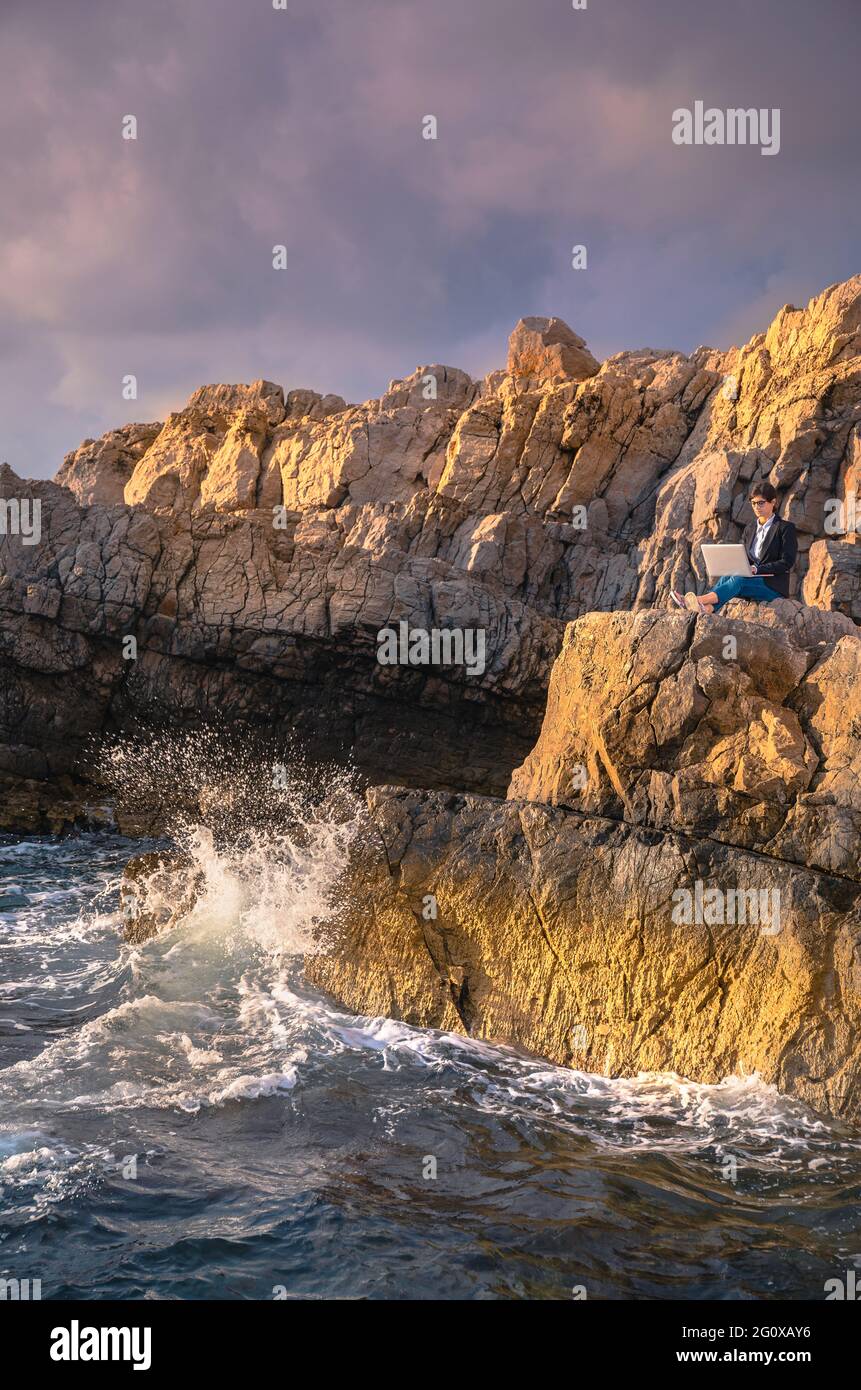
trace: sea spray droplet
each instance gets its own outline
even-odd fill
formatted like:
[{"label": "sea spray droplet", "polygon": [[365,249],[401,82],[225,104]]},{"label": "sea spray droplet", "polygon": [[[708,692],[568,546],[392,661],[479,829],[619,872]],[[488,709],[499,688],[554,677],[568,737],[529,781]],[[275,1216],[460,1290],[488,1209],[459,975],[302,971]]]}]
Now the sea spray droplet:
[{"label": "sea spray droplet", "polygon": [[311,952],[319,948],[319,924],[335,915],[334,889],[365,814],[354,773],[347,768],[309,763],[293,749],[274,746],[272,740],[208,727],[185,734],[159,734],[148,738],[107,743],[99,752],[100,766],[117,799],[119,817],[156,827],[170,838],[172,846],[133,860],[127,868],[122,889],[127,939],[138,945],[158,932],[183,924],[217,933],[239,929],[253,935],[261,945],[288,953]]}]

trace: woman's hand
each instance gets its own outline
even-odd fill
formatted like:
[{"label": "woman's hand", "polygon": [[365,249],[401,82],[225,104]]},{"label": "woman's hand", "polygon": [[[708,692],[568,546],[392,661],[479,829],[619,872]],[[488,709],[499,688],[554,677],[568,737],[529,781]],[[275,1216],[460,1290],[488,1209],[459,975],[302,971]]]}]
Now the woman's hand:
[{"label": "woman's hand", "polygon": [[758,572],[758,568],[755,564],[751,566],[752,574],[757,576]]}]

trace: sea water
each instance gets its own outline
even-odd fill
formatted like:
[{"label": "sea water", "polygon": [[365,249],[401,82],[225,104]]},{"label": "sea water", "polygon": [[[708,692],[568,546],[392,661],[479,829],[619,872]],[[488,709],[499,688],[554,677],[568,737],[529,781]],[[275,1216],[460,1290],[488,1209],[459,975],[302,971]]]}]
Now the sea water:
[{"label": "sea water", "polygon": [[0,1278],[41,1281],[41,1298],[714,1299],[824,1298],[824,1281],[861,1267],[861,1146],[858,1134],[747,1076],[705,1087],[668,1074],[615,1080],[556,1067],[506,1047],[347,1012],[305,984],[302,963],[343,863],[346,826],[320,823],[297,844],[269,835],[220,849],[206,826],[190,827],[185,844],[203,874],[204,891],[186,919],[140,947],[123,944],[119,878],[129,857],[153,845],[107,834],[0,839],[0,894],[16,904],[0,910]]}]

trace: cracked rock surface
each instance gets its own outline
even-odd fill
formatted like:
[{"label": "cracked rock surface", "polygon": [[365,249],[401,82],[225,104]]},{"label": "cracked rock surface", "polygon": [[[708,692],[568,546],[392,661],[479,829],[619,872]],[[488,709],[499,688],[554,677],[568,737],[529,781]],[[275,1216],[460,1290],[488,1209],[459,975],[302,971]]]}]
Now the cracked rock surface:
[{"label": "cracked rock surface", "polygon": [[[91,738],[155,727],[195,728],[212,720],[296,737],[313,759],[350,758],[380,787],[369,792],[367,822],[344,872],[343,899],[306,974],[350,1008],[522,1045],[554,1061],[616,1076],[665,1069],[707,1082],[748,1070],[823,1109],[856,1120],[861,1110],[861,799],[861,547],[857,529],[826,529],[828,507],[861,492],[861,276],[826,290],[802,309],[785,306],[766,332],[730,352],[639,349],[599,361],[561,320],[526,318],[514,329],[505,368],[479,381],[443,364],[425,366],[364,405],[267,382],[205,386],[164,423],[127,425],[68,454],[55,482],[27,483],[0,466],[0,500],[41,504],[42,532],[33,546],[14,533],[0,535],[0,828],[42,832],[111,818],[86,753]],[[669,591],[700,581],[700,542],[740,538],[752,482],[773,481],[800,538],[792,598],[761,607],[736,601],[710,621],[669,610]],[[476,628],[486,635],[486,670],[378,664],[377,633],[405,621],[412,628]],[[719,895],[778,894],[778,916],[673,918],[676,895],[700,884]],[[137,930],[157,930],[148,863],[140,865]]]},{"label": "cracked rock surface", "polygon": [[613,1076],[668,1070],[705,1083],[752,1072],[818,1109],[861,1120],[861,635],[847,617],[785,601],[763,607],[736,601],[712,619],[662,611],[587,615],[570,624],[552,674],[545,717],[536,746],[512,777],[507,800],[382,788],[368,792],[368,824],[346,873],[338,912],[324,933],[326,951],[305,961],[308,977],[354,1011],[521,1045],[555,1062]]},{"label": "cracked rock surface", "polygon": [[[568,622],[591,613],[667,606],[670,586],[689,588],[700,576],[699,542],[740,537],[752,481],[766,477],[782,488],[785,513],[798,527],[800,554],[793,598],[855,624],[861,621],[861,552],[857,531],[825,532],[826,504],[861,491],[861,275],[826,290],[801,310],[786,305],[766,332],[729,351],[628,350],[600,363],[562,320],[525,318],[512,333],[506,367],[479,381],[443,364],[426,365],[365,404],[266,382],[203,386],[164,423],[126,425],[69,453],[54,483],[27,483],[0,466],[0,500],[40,501],[43,534],[32,547],[15,534],[0,535],[0,825],[45,830],[90,816],[99,798],[85,753],[90,736],[164,724],[188,729],[215,717],[295,736],[314,757],[352,758],[370,779],[501,795],[539,733],[551,669]],[[486,634],[487,667],[481,676],[457,667],[379,666],[377,632],[402,620],[414,628],[476,628]],[[774,736],[802,779],[788,713]],[[661,791],[636,790],[644,806]]]},{"label": "cracked rock surface", "polygon": [[760,606],[735,601],[726,607],[740,616],[703,618],[652,611],[629,614],[589,614],[570,625],[551,678],[546,715],[537,745],[513,775],[509,796],[611,817],[636,825],[671,828],[853,878],[858,878],[861,844],[861,632],[839,614],[817,613],[805,632],[797,625],[792,603],[780,603],[787,620],[772,610],[769,624],[758,622]]},{"label": "cracked rock surface", "polygon": [[[857,883],[722,843],[538,803],[381,788],[369,792],[369,831],[351,866],[346,909],[338,917],[330,950],[305,960],[308,978],[354,1011],[521,1045],[559,1064],[612,1076],[667,1070],[707,1084],[731,1074],[759,1073],[763,1080],[817,1108],[856,1121],[861,1117],[861,890]],[[698,880],[716,889],[780,890],[780,932],[768,935],[760,922],[675,922],[673,894]],[[425,915],[430,895],[436,907],[431,921]]]}]

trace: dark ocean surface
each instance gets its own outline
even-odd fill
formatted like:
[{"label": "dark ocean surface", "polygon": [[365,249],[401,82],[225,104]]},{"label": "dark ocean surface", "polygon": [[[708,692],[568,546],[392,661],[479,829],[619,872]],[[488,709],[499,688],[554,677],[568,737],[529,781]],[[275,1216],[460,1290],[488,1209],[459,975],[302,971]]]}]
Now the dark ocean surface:
[{"label": "dark ocean surface", "polygon": [[139,948],[122,943],[118,880],[126,860],[147,846],[115,836],[89,834],[60,840],[0,838],[0,1278],[40,1280],[42,1298],[218,1298],[571,1299],[584,1290],[590,1299],[822,1299],[825,1280],[861,1267],[861,1144],[858,1133],[823,1119],[749,1077],[710,1087],[657,1075],[616,1081],[554,1067],[506,1049],[373,1018],[349,1016],[303,984],[302,957],[340,859],[337,838],[320,832],[304,853],[218,853],[202,831],[193,850],[206,873],[206,892],[186,922]]}]

